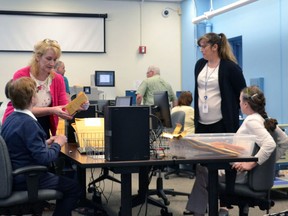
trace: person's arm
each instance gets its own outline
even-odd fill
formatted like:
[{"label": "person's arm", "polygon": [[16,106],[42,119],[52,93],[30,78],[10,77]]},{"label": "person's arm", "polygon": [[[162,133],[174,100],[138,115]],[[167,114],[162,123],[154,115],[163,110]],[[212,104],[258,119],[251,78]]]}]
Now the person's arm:
[{"label": "person's arm", "polygon": [[56,139],[48,148],[46,142],[45,138],[44,140],[43,132],[40,125],[34,120],[29,120],[29,122],[26,118],[25,123],[26,127],[22,130],[21,134],[28,134],[30,135],[25,138],[26,147],[29,151],[31,156],[35,161],[35,163],[42,165],[47,165],[52,162],[56,160],[60,151],[61,147],[65,140],[57,140],[60,143],[56,143]]},{"label": "person's arm", "polygon": [[64,135],[58,135],[54,136],[51,136],[47,141],[46,139],[46,143],[49,145],[53,145],[51,144],[56,143],[60,145],[61,147],[67,143],[67,137]]},{"label": "person's arm", "polygon": [[229,79],[235,95],[237,95],[237,99],[240,95],[240,93],[242,89],[246,87],[246,82],[244,77],[243,72],[240,66],[233,62],[229,61],[225,64],[226,66],[225,71],[226,69],[229,74]]},{"label": "person's arm", "polygon": [[143,99],[143,95],[144,96],[147,89],[147,85],[145,81],[145,79],[140,85],[137,90],[136,95],[136,101],[137,105],[141,105]]},{"label": "person's arm", "polygon": [[276,144],[274,140],[270,134],[264,126],[264,124],[262,120],[261,121],[259,120],[252,119],[247,122],[248,127],[247,128],[251,133],[252,134],[256,135],[256,143],[260,148],[255,157],[258,157],[258,162],[256,162],[260,165],[264,163],[270,156],[272,154],[276,147]]},{"label": "person's arm", "polygon": [[32,112],[35,116],[36,117],[41,117],[51,115],[56,115],[61,118],[65,119],[70,120],[74,117],[70,115],[65,111],[64,106],[43,107],[33,107]]},{"label": "person's arm", "polygon": [[52,106],[68,105],[67,104],[68,102],[66,94],[66,89],[64,80],[62,75],[55,73],[55,75],[53,79],[51,84],[50,89],[52,100]]},{"label": "person's arm", "polygon": [[136,99],[136,101],[137,105],[141,105],[142,99],[143,98],[141,94],[137,94]]},{"label": "person's arm", "polygon": [[68,77],[63,76],[65,84],[66,94],[68,102],[72,101],[71,100],[70,97],[70,91],[69,82],[67,78]]},{"label": "person's arm", "polygon": [[169,101],[172,102],[172,106],[174,107],[178,105],[178,100],[175,93],[174,92],[170,84],[166,82],[166,84],[168,92],[169,97]]},{"label": "person's arm", "polygon": [[[256,135],[256,143],[260,148],[256,155],[254,156],[258,158],[258,162],[248,162],[234,163],[232,167],[233,168],[234,168],[238,171],[247,171],[252,169],[259,164],[260,165],[264,163],[270,156],[276,148],[276,144],[272,137],[264,126],[263,121],[254,117],[252,117],[248,116],[245,122],[245,126],[248,132],[249,130],[250,134],[252,134]],[[243,123],[240,128],[240,130],[243,125]]]}]

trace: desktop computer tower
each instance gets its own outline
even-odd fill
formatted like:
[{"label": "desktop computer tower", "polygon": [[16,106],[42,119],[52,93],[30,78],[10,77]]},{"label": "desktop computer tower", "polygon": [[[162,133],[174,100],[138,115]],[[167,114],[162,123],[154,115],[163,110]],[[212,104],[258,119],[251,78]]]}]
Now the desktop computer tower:
[{"label": "desktop computer tower", "polygon": [[150,159],[149,129],[149,106],[127,106],[123,107],[111,106],[107,106],[105,109],[105,159],[111,161],[123,161],[142,160],[146,160]]}]

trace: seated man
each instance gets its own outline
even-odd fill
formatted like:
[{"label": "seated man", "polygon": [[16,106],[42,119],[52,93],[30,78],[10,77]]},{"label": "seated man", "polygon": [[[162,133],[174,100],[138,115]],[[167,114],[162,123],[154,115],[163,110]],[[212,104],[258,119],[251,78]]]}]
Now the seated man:
[{"label": "seated man", "polygon": [[[9,115],[3,125],[1,134],[5,141],[6,141],[10,156],[13,170],[30,165],[48,165],[57,159],[61,148],[67,141],[67,138],[63,135],[53,136],[46,140],[46,134],[32,113],[33,106],[37,103],[36,84],[30,77],[24,77],[13,81],[9,89],[9,96],[16,111]],[[60,176],[48,172],[41,175],[39,179],[39,189],[55,189],[63,193],[63,199],[56,201],[56,206],[53,216],[71,216],[71,212],[75,207],[82,193],[79,184],[75,181],[66,177]],[[27,188],[24,175],[20,175],[14,178],[13,183],[14,190],[26,190]]]}]

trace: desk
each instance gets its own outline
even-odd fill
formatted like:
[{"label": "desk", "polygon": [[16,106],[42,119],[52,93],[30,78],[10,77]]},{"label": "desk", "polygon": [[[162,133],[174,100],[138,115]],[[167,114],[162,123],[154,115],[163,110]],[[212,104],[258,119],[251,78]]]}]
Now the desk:
[{"label": "desk", "polygon": [[[78,167],[77,171],[79,180],[84,190],[86,191],[86,168],[102,168],[107,167],[115,169],[115,173],[120,173],[121,177],[121,216],[132,216],[132,201],[131,174],[133,173],[146,174],[147,172],[140,172],[151,166],[162,166],[184,164],[194,164],[199,163],[208,168],[209,172],[208,182],[209,188],[209,216],[214,216],[218,214],[218,170],[228,168],[230,162],[238,162],[257,161],[257,158],[253,157],[240,157],[218,156],[202,156],[200,155],[192,159],[156,159],[133,161],[107,161],[104,159],[95,159],[79,154],[75,145],[70,145],[68,144],[62,147],[61,151],[63,155],[74,162]],[[148,183],[139,176],[139,187],[142,187],[139,193],[148,190]],[[138,196],[143,196],[143,193]],[[141,178],[142,182],[140,183]]]}]

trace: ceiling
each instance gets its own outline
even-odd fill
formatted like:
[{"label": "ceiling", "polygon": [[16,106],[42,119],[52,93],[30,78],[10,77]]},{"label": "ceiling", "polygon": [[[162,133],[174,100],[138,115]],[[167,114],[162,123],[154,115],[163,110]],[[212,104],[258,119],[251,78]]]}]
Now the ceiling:
[{"label": "ceiling", "polygon": [[116,1],[131,1],[146,2],[181,2],[184,0],[113,0]]}]

